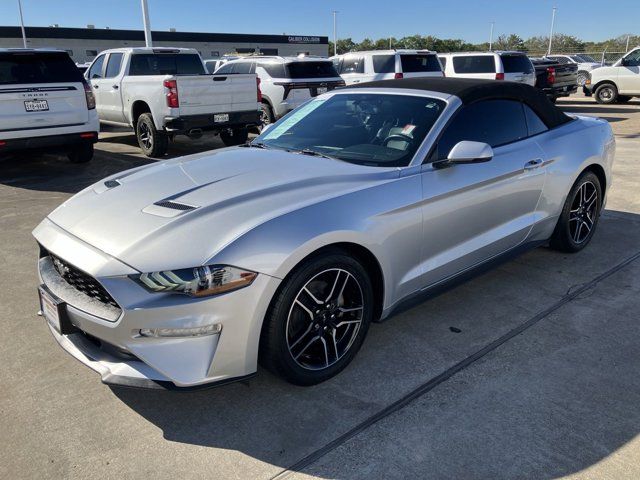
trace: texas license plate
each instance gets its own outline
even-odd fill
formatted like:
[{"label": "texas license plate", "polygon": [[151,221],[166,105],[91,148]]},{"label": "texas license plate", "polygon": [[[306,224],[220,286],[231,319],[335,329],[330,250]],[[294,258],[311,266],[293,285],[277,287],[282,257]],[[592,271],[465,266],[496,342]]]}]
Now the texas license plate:
[{"label": "texas license plate", "polygon": [[47,100],[32,100],[30,101],[25,101],[24,103],[26,112],[27,111],[48,111],[49,109],[48,103]]},{"label": "texas license plate", "polygon": [[56,331],[61,332],[60,316],[59,312],[58,303],[44,288],[40,287],[39,290],[41,309],[43,315],[47,322],[54,327]]},{"label": "texas license plate", "polygon": [[214,123],[224,123],[229,122],[229,114],[225,114],[215,114],[214,117]]}]

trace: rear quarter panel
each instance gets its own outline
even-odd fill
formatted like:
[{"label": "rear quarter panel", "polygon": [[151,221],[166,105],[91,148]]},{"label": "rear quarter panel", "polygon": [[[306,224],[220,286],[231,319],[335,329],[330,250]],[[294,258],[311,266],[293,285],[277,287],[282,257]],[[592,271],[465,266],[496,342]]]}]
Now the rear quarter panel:
[{"label": "rear quarter panel", "polygon": [[588,117],[577,117],[573,121],[538,136],[537,142],[546,154],[547,166],[547,173],[544,188],[535,214],[537,223],[532,232],[532,240],[546,240],[551,235],[569,192],[579,175],[590,166],[597,165],[603,168],[606,178],[605,195],[611,185],[612,181],[612,168],[615,152],[615,141],[610,125],[604,120]]}]

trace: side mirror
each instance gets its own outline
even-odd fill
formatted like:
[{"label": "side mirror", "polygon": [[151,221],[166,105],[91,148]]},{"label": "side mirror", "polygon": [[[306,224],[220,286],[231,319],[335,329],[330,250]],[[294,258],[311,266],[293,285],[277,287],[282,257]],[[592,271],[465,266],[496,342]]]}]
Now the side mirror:
[{"label": "side mirror", "polygon": [[443,160],[437,163],[441,167],[456,164],[461,164],[480,163],[490,161],[493,157],[493,151],[490,145],[482,142],[468,141],[461,141],[452,148],[446,160]]}]

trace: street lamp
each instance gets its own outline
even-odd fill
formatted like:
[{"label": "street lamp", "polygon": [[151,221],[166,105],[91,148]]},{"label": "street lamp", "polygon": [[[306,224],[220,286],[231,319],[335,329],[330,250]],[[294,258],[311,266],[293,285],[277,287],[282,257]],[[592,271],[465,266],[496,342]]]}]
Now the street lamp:
[{"label": "street lamp", "polygon": [[333,34],[334,52],[334,56],[337,55],[337,15],[338,11],[333,10],[335,11],[332,11],[333,17]]},{"label": "street lamp", "polygon": [[25,29],[24,24],[21,0],[18,0],[18,4],[20,20],[23,43],[24,48],[27,48],[27,41]]},{"label": "street lamp", "polygon": [[551,28],[549,38],[549,43],[547,55],[551,54],[552,47],[552,43],[554,27],[557,8],[558,7],[553,7],[552,14]]},{"label": "street lamp", "polygon": [[148,10],[147,0],[141,0],[141,4],[143,16],[143,21],[145,37],[145,43],[146,47],[152,47],[152,37],[150,28],[150,24]]}]

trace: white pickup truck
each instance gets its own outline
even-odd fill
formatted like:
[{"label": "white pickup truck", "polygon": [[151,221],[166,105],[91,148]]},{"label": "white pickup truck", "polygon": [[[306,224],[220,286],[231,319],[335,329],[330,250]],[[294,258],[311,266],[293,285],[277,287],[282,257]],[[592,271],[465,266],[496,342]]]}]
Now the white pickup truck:
[{"label": "white pickup truck", "polygon": [[203,131],[213,131],[220,134],[224,143],[229,146],[247,142],[248,128],[260,125],[260,93],[259,82],[255,74],[231,75],[211,75],[207,73],[200,55],[194,49],[162,48],[124,48],[102,51],[84,73],[96,97],[96,106],[99,118],[102,123],[121,126],[125,125],[134,128],[140,147],[146,156],[159,157],[167,152],[169,140],[175,135],[184,134],[192,138],[199,138]]}]

